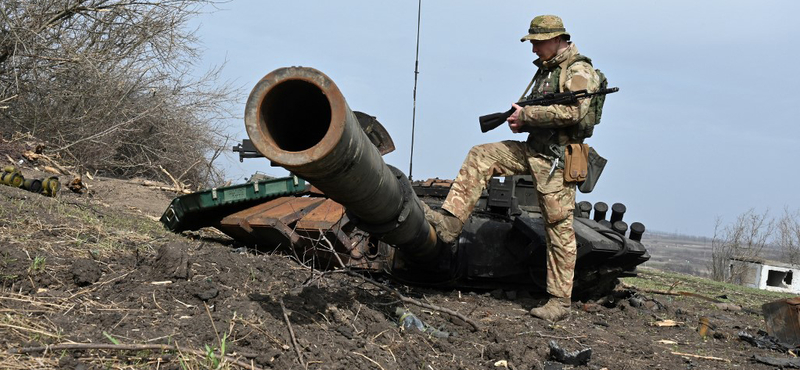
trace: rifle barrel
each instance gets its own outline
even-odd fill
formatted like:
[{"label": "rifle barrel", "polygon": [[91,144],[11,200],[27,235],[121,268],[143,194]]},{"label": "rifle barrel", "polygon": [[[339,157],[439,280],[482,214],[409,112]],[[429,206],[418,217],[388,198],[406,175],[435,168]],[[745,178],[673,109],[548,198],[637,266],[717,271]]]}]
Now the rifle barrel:
[{"label": "rifle barrel", "polygon": [[[586,90],[581,90],[573,92],[566,92],[549,94],[539,98],[518,102],[517,104],[521,106],[538,105],[545,106],[555,104],[567,104],[576,102],[580,99],[586,98],[598,95],[604,95],[620,91],[618,87],[612,87],[610,88],[600,89],[596,92],[590,93]],[[483,134],[503,124],[514,112],[516,108],[511,108],[509,111],[501,113],[501,112],[485,115],[479,117],[479,121]]]}]

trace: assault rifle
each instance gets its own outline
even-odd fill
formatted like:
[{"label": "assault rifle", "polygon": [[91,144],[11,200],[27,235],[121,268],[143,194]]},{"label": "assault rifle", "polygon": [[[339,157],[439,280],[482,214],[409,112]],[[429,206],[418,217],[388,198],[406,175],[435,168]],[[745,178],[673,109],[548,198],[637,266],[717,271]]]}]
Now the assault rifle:
[{"label": "assault rifle", "polygon": [[[603,95],[613,93],[619,91],[618,87],[604,88],[590,94],[586,89],[573,92],[553,93],[545,95],[539,98],[522,101],[517,103],[517,105],[524,106],[538,105],[539,106],[547,106],[555,104],[573,104],[577,103],[579,99],[589,98],[598,95]],[[505,112],[500,112],[486,115],[479,117],[480,126],[483,133],[490,131],[501,125],[515,112],[516,108],[512,108]]]}]

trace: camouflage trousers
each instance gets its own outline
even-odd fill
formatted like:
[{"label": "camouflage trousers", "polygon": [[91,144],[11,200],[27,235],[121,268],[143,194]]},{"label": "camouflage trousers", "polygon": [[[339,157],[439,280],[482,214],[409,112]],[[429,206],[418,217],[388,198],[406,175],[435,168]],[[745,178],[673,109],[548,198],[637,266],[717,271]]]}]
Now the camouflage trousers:
[{"label": "camouflage trousers", "polygon": [[547,292],[554,297],[567,298],[571,297],[577,248],[573,224],[573,212],[575,204],[575,184],[564,182],[563,169],[557,169],[550,175],[552,161],[532,152],[525,142],[513,141],[504,141],[474,146],[469,152],[449,193],[442,207],[465,223],[473,210],[478,199],[492,177],[531,174],[536,184],[539,205],[545,221],[547,248]]}]

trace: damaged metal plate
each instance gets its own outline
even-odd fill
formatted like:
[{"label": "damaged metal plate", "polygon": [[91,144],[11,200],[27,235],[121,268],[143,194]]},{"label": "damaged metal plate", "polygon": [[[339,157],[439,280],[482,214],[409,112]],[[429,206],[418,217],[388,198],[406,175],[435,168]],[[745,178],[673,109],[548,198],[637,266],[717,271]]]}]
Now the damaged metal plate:
[{"label": "damaged metal plate", "polygon": [[365,113],[357,111],[353,111],[362,129],[372,143],[378,150],[381,155],[385,155],[394,151],[395,150],[395,146],[391,137],[387,131],[374,116],[371,116]]},{"label": "damaged metal plate", "polygon": [[797,347],[800,343],[800,297],[779,300],[762,305],[762,309],[766,324],[767,332],[782,342]]}]

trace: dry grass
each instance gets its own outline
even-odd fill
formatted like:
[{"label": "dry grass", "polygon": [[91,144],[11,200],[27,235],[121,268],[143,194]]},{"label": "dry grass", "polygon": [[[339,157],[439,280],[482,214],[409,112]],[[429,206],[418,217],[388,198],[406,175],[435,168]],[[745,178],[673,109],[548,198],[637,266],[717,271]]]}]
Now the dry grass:
[{"label": "dry grass", "polygon": [[[634,278],[625,278],[621,281],[642,290],[650,290],[694,293],[711,298],[725,295],[728,299],[719,299],[746,307],[756,311],[760,311],[760,306],[764,303],[780,299],[794,297],[794,294],[767,291],[738,285],[720,282],[690,275],[662,271],[646,268],[638,268],[639,276]],[[677,297],[674,299],[697,299],[689,297]]]},{"label": "dry grass", "polygon": [[[111,345],[115,348],[86,349],[76,352],[57,348],[29,353],[11,353],[23,346],[53,346],[76,345],[49,317],[68,317],[72,314],[91,315],[98,312],[119,311],[138,320],[152,320],[152,310],[133,310],[120,308],[116,303],[105,303],[92,298],[92,293],[127,276],[130,272],[118,271],[107,274],[104,279],[87,287],[71,291],[68,296],[48,297],[46,288],[37,288],[40,294],[30,295],[12,291],[10,282],[21,278],[29,280],[35,288],[36,277],[45,277],[61,286],[68,286],[67,282],[60,282],[75,256],[94,259],[99,263],[113,255],[136,253],[152,254],[158,245],[179,237],[165,231],[161,224],[140,214],[122,212],[86,202],[27,195],[14,189],[0,187],[0,242],[9,243],[19,246],[23,253],[15,257],[7,253],[0,254],[0,333],[5,343],[20,343],[4,350],[0,363],[1,369],[39,369],[58,368],[65,358],[72,358],[86,365],[109,369],[147,369],[163,367],[167,363],[178,363],[182,369],[229,369],[235,366],[237,360],[223,353],[225,333],[220,334],[220,343],[209,343],[201,348],[188,347],[173,343],[169,346],[144,343],[131,343],[128,339],[107,335],[107,343],[82,343],[86,345]],[[6,274],[12,265],[28,265],[24,274]],[[148,345],[153,348],[137,348]],[[238,368],[247,364],[240,362]]]},{"label": "dry grass", "polygon": [[[64,298],[33,297],[4,290],[0,291],[0,330],[6,342],[23,344],[27,347],[18,346],[7,348],[0,365],[4,369],[37,369],[58,368],[60,360],[69,354],[82,363],[108,369],[145,369],[158,368],[169,362],[178,362],[183,369],[206,369],[259,368],[229,355],[225,350],[226,342],[237,320],[235,316],[230,320],[231,326],[228,331],[222,334],[217,343],[210,343],[201,348],[183,346],[178,343],[167,344],[129,343],[126,338],[119,338],[103,332],[109,343],[78,343],[66,339],[67,335],[46,317],[57,315],[67,316],[73,310],[91,315],[93,311],[108,310],[121,310],[113,304],[103,304],[85,298],[84,294],[96,287],[93,287]],[[153,314],[146,311],[127,311],[126,314],[140,315],[139,320],[145,320]],[[30,347],[46,346],[46,349],[31,350]],[[81,350],[75,354],[68,351],[76,349]]]}]

